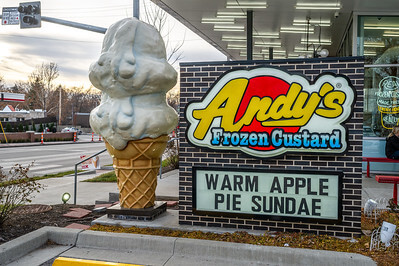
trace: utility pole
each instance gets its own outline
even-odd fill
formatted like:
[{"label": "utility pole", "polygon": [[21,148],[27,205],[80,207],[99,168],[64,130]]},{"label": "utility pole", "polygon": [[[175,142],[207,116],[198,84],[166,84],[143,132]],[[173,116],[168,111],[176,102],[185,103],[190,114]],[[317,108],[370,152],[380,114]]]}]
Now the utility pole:
[{"label": "utility pole", "polygon": [[62,93],[60,92],[62,92],[62,88],[60,84],[59,87],[59,110],[58,114],[59,112],[58,117],[59,115],[58,122],[58,126],[61,125],[61,116],[62,110],[61,108],[62,104],[61,97]]},{"label": "utility pole", "polygon": [[137,18],[138,19],[139,19],[140,7],[139,8],[140,0],[133,0],[133,17]]}]

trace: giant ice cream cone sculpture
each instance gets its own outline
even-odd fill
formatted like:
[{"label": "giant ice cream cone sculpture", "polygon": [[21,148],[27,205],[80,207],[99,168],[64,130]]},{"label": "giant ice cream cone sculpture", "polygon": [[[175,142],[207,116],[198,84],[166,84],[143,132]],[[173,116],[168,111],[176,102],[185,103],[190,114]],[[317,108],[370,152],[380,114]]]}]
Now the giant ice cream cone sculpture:
[{"label": "giant ice cream cone sculpture", "polygon": [[101,104],[92,111],[90,117],[90,123],[93,130],[105,139],[107,149],[112,157],[120,194],[119,198],[121,207],[133,209],[150,207],[154,205],[158,173],[162,156],[168,140],[168,134],[177,126],[177,114],[166,102],[166,92],[176,84],[177,74],[173,67],[168,64],[163,40],[155,28],[134,18],[128,18],[115,23],[107,30],[103,44],[102,53],[98,61],[91,65],[89,77],[94,86],[102,91]]},{"label": "giant ice cream cone sculpture", "polygon": [[157,184],[157,177],[160,167],[161,157],[166,147],[169,138],[166,134],[155,139],[147,138],[135,141],[129,141],[124,150],[118,150],[114,148],[106,142],[107,149],[113,158],[113,165],[118,178],[117,183],[120,193],[119,199],[122,207],[129,208],[145,208],[153,206],[155,201],[155,192]]}]

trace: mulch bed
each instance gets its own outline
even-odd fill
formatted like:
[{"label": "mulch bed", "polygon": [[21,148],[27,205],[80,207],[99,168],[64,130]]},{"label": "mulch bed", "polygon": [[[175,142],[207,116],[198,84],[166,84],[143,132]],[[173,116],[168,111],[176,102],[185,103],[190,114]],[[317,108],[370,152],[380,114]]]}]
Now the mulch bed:
[{"label": "mulch bed", "polygon": [[91,211],[94,207],[94,205],[82,205],[60,204],[58,205],[28,205],[19,207],[13,212],[0,229],[0,244],[4,243],[18,237],[38,229],[45,226],[49,226],[64,227],[72,223],[76,223],[90,225],[91,221],[105,215],[102,213],[90,213],[86,216],[82,218],[74,218],[64,217],[63,214],[68,213],[73,208],[83,208]]}]

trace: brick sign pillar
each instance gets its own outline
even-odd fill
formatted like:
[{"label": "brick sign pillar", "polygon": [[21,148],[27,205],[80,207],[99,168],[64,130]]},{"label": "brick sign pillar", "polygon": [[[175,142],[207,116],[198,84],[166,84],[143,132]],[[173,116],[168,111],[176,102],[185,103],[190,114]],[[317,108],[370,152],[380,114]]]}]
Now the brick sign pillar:
[{"label": "brick sign pillar", "polygon": [[[261,61],[240,61],[218,62],[180,63],[180,140],[179,223],[186,225],[269,231],[302,232],[331,235],[341,237],[352,237],[361,235],[362,149],[364,63],[360,57],[344,58],[304,59]],[[283,74],[286,80],[293,75],[303,82],[307,79],[310,84],[317,84],[317,80],[327,72],[332,78],[345,77],[354,92],[353,105],[342,109],[351,109],[350,114],[342,124],[344,129],[329,135],[332,152],[322,152],[311,153],[308,148],[303,152],[288,148],[282,153],[277,153],[270,157],[263,157],[249,151],[235,147],[234,138],[226,145],[234,148],[224,150],[222,142],[217,149],[189,141],[187,131],[191,123],[187,118],[187,110],[191,103],[204,101],[210,90],[216,89],[216,83],[222,81],[221,77],[228,77],[228,73],[235,70],[243,70],[244,74],[257,67],[263,67]],[[333,104],[341,101],[338,91],[335,100],[325,100],[326,111],[318,111],[320,116],[333,114],[334,107],[338,113],[340,108]],[[340,90],[338,85],[326,86],[319,89],[319,94],[324,97],[328,92]],[[216,128],[213,134],[215,144],[226,129]],[[328,207],[324,204],[330,204],[335,209],[332,216],[321,214]],[[204,193],[200,188],[201,184],[209,189],[213,188],[215,192]],[[344,143],[348,147],[342,147],[334,138],[345,139]],[[274,199],[274,212],[266,210],[272,205]],[[261,135],[257,133],[251,140],[259,139]],[[221,185],[216,184],[216,175],[220,178]],[[252,74],[249,79],[256,78],[258,74]],[[227,103],[222,103],[219,108],[225,108]],[[333,149],[346,149],[338,153]],[[268,141],[272,142],[272,132],[269,137]],[[283,194],[292,191],[291,196]],[[305,138],[303,133],[298,138]],[[275,136],[280,136],[277,130]],[[222,190],[217,192],[217,186]]]}]

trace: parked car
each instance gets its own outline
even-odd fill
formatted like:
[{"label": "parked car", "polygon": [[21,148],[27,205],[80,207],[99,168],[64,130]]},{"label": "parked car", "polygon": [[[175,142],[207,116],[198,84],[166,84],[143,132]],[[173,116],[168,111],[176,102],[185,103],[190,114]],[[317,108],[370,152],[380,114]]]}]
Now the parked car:
[{"label": "parked car", "polygon": [[62,133],[69,132],[78,132],[76,133],[80,135],[81,133],[82,135],[82,131],[79,129],[72,127],[67,127],[61,130]]}]

